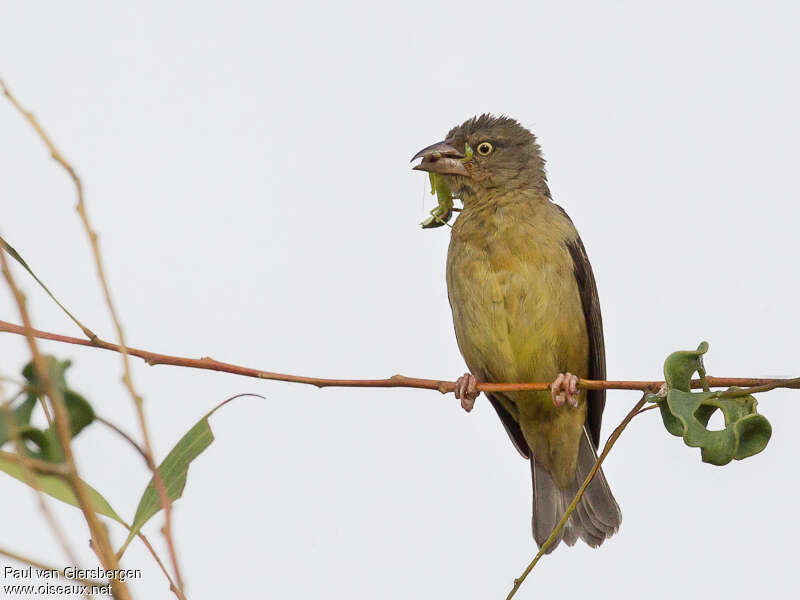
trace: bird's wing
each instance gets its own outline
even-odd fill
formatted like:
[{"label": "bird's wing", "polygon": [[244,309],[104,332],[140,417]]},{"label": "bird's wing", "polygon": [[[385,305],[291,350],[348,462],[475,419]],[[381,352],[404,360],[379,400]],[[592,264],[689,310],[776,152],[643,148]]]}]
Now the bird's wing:
[{"label": "bird's wing", "polygon": [[515,447],[524,458],[531,458],[531,452],[519,424],[505,408],[500,401],[498,394],[488,393],[486,394],[495,410]]},{"label": "bird's wing", "polygon": [[[571,256],[574,267],[574,275],[578,285],[585,319],[589,343],[589,379],[605,380],[606,372],[605,352],[602,320],[598,294],[594,275],[583,244],[576,232],[575,240],[568,240],[565,244]],[[605,406],[606,390],[587,390],[587,425],[595,448],[599,445],[602,415]]]}]

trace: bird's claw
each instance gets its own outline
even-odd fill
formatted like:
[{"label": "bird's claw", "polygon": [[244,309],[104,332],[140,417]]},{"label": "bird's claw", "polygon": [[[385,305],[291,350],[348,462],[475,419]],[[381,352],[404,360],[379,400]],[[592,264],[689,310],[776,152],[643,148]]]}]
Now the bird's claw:
[{"label": "bird's claw", "polygon": [[568,372],[565,374],[560,372],[551,385],[551,395],[553,402],[556,407],[560,407],[567,403],[573,407],[578,407],[578,391],[577,387],[578,381],[578,377]]},{"label": "bird's claw", "polygon": [[455,385],[454,393],[457,399],[460,399],[462,408],[469,413],[473,409],[476,399],[480,393],[477,389],[477,380],[475,376],[470,373],[466,373],[457,379]]}]

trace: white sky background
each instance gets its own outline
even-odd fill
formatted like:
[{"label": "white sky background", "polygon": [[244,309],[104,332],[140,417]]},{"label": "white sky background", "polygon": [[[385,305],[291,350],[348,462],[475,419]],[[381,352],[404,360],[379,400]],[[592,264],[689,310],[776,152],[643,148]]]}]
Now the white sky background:
[{"label": "white sky background", "polygon": [[[428,2],[212,5],[201,3],[4,3],[0,20],[0,70],[10,87],[37,116],[84,180],[90,214],[98,230],[112,288],[131,345],[165,353],[212,357],[268,370],[320,376],[374,378],[395,374],[452,379],[464,372],[453,334],[444,276],[448,230],[421,231],[418,224],[432,206],[424,175],[410,170],[409,157],[473,114],[489,111],[514,116],[540,136],[554,198],[569,211],[583,237],[599,282],[610,379],[659,379],[666,354],[709,340],[708,373],[729,376],[798,376],[796,276],[800,107],[798,9],[793,3],[671,3],[669,11],[626,1],[602,8],[587,4],[458,2],[438,5]],[[536,550],[530,531],[530,476],[484,397],[468,416],[453,397],[427,391],[324,389],[135,362],[135,384],[145,397],[155,447],[161,457],[214,404],[238,392],[264,393],[266,400],[240,399],[212,418],[216,441],[190,468],[188,484],[174,511],[176,540],[190,598],[242,597],[299,598],[503,598]],[[519,598],[751,597],[788,598],[800,590],[794,567],[798,481],[797,392],[778,391],[762,396],[760,408],[773,424],[773,438],[764,454],[721,468],[702,464],[698,452],[666,433],[655,411],[637,419],[619,441],[604,467],[624,515],[621,531],[598,551],[581,544],[544,558],[521,590]],[[10,104],[0,101],[0,228],[59,298],[102,337],[113,338],[68,178]],[[98,424],[74,443],[81,472],[128,519],[149,476],[140,458]],[[132,404],[120,383],[122,361],[112,353],[42,342],[43,350],[74,361],[69,379],[103,415],[138,435]],[[2,475],[0,544],[59,566],[67,564],[26,487]],[[36,327],[80,337],[80,333],[18,267]],[[145,570],[132,587],[138,598],[169,598],[166,582],[138,540],[125,555],[124,566]],[[94,564],[80,512],[52,501],[86,566]],[[17,373],[29,358],[22,338],[0,334],[0,368],[5,376]],[[604,423],[604,438],[639,397],[634,392],[610,392]],[[20,322],[9,293],[0,285],[0,319]],[[166,560],[158,515],[144,529]],[[115,544],[124,540],[123,530],[111,524]]]}]

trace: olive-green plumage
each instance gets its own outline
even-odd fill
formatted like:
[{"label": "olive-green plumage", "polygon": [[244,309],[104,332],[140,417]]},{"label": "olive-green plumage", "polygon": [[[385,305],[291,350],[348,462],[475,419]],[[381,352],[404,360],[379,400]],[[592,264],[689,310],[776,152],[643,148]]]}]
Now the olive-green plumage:
[{"label": "olive-green plumage", "polygon": [[[448,290],[459,347],[471,371],[480,381],[552,381],[559,372],[570,372],[588,378],[588,339],[578,286],[574,277],[571,257],[562,242],[576,237],[574,228],[546,197],[535,191],[516,190],[512,192],[488,194],[473,206],[470,202],[454,224],[447,262]],[[554,406],[549,392],[515,392],[499,396],[501,404],[518,422],[533,454],[541,461],[559,487],[565,487],[574,477],[580,433],[586,418],[586,403],[580,398],[578,409]]]},{"label": "olive-green plumage", "polygon": [[[453,193],[463,201],[463,209],[453,226],[447,261],[447,286],[459,348],[472,374],[481,382],[553,381],[559,373],[569,372],[583,378],[605,378],[605,366],[602,327],[594,279],[578,233],[566,213],[551,200],[539,147],[534,136],[512,119],[483,115],[451,130],[436,152],[423,155],[423,169],[443,174]],[[605,393],[578,391],[577,406],[555,406],[549,392],[491,393],[489,397],[518,451],[531,460],[534,494],[533,532],[539,546],[547,538],[594,462]],[[562,538],[571,546],[579,536],[594,547],[616,531],[622,516],[601,472],[569,521]],[[457,153],[467,145],[476,150],[468,161]]]}]

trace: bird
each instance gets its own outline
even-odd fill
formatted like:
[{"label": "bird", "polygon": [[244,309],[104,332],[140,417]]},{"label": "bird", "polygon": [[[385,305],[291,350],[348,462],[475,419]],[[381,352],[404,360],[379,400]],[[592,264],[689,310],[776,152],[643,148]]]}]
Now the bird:
[{"label": "bird", "polygon": [[[457,379],[454,393],[467,413],[473,409],[480,382],[552,382],[550,391],[491,392],[486,394],[517,451],[530,462],[532,482],[532,534],[540,549],[562,517],[596,460],[606,391],[578,389],[578,378],[605,379],[606,366],[602,320],[595,278],[581,238],[566,211],[553,202],[545,170],[545,163],[536,136],[513,118],[488,114],[473,117],[449,131],[443,140],[421,149],[411,160],[423,159],[413,168],[440,176],[463,206],[452,226],[446,266],[447,288],[457,343],[469,371]],[[571,547],[579,539],[596,548],[620,529],[621,512],[602,470],[598,470],[572,515],[546,552],[551,552],[563,541]]]}]

